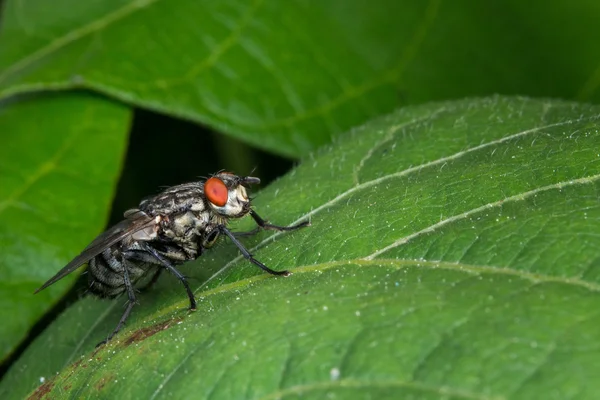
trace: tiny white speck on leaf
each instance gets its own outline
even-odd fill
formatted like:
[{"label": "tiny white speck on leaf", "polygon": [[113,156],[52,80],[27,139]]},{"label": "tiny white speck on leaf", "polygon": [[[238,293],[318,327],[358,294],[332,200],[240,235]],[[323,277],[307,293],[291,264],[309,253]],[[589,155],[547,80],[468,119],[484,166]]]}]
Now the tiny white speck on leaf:
[{"label": "tiny white speck on leaf", "polygon": [[337,368],[332,368],[330,371],[330,379],[333,381],[335,381],[339,379],[340,375],[340,370]]}]

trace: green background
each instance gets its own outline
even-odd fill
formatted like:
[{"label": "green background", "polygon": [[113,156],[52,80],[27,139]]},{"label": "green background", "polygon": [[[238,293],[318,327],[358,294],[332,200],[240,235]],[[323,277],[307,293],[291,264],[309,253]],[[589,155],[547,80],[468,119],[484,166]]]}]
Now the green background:
[{"label": "green background", "polygon": [[[491,97],[413,107],[426,102],[496,94],[552,97],[598,103],[600,7],[596,1],[508,2],[362,0],[247,1],[3,1],[0,25],[0,293],[2,393],[24,397],[46,377],[46,388],[76,396],[91,382],[102,382],[89,396],[109,397],[127,375],[132,397],[188,371],[215,373],[200,383],[206,396],[291,397],[301,394],[322,397],[334,386],[337,396],[526,397],[535,391],[582,398],[594,393],[596,108],[553,100]],[[299,268],[289,280],[247,277],[259,272],[244,264],[211,278],[238,253],[226,243],[184,269],[211,305],[186,318],[178,284],[164,276],[152,295],[144,296],[121,340],[137,330],[180,320],[143,341],[157,346],[157,355],[106,348],[99,364],[83,373],[71,364],[92,349],[117,320],[123,301],[78,300],[85,290],[85,282],[70,289],[74,276],[33,297],[31,293],[125,211],[162,186],[176,184],[225,168],[242,174],[253,172],[266,183],[284,175],[299,160],[298,168],[257,194],[256,210],[277,224],[311,216],[313,227],[270,242],[268,233],[248,241],[271,267]],[[227,335],[235,331],[249,347],[225,350],[233,341]],[[355,314],[363,297],[372,319],[358,320]],[[178,347],[161,336],[172,334],[190,345]],[[349,292],[325,301],[334,286]],[[227,355],[243,357],[247,364],[235,366]],[[165,368],[130,372],[147,363]],[[260,350],[259,342],[273,337],[274,345]],[[253,297],[236,301],[235,289]],[[244,328],[230,327],[231,321],[245,321]]]}]

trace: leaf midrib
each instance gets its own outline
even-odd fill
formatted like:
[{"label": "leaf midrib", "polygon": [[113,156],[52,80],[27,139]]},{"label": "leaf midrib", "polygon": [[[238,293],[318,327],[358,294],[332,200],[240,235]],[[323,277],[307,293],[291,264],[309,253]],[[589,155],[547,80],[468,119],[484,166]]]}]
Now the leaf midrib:
[{"label": "leaf midrib", "polygon": [[[400,269],[414,267],[432,269],[444,269],[468,273],[475,276],[483,274],[494,274],[509,275],[528,280],[535,284],[552,282],[581,287],[594,292],[600,292],[600,284],[583,280],[578,278],[571,278],[542,274],[510,268],[478,265],[457,262],[416,260],[406,259],[377,259],[371,260],[363,258],[356,258],[344,260],[327,262],[293,268],[291,277],[282,279],[293,279],[294,275],[299,274],[324,271],[333,268],[337,268],[349,265],[357,265],[367,267],[377,267],[386,266]],[[201,298],[236,290],[266,279],[278,279],[265,274],[249,277],[208,290],[196,295]],[[187,303],[181,300],[168,309],[180,308],[179,306]],[[164,312],[160,312],[154,316],[159,317]]]}]

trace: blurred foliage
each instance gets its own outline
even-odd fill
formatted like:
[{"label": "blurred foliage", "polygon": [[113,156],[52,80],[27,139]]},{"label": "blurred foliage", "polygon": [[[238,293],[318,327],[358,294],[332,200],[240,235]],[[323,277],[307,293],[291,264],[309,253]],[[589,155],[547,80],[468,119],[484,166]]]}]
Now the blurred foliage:
[{"label": "blurred foliage", "polygon": [[53,95],[27,96],[0,108],[0,129],[1,134],[0,159],[0,268],[3,276],[0,293],[0,350],[3,359],[11,352],[34,323],[65,293],[67,286],[58,285],[33,297],[33,291],[55,271],[61,268],[72,254],[85,246],[106,223],[105,218],[119,173],[131,116],[130,108],[97,96],[80,93],[66,93],[59,96]]},{"label": "blurred foliage", "polygon": [[600,100],[600,52],[595,40],[600,36],[600,6],[596,0],[561,2],[507,0],[501,2],[394,0],[297,0],[209,1],[109,0],[84,2],[73,0],[30,0],[26,2],[6,1],[0,33],[0,98],[31,91],[87,88],[132,105],[197,122],[272,152],[293,157],[304,155],[342,132],[404,104],[493,93],[559,97],[582,100]]}]

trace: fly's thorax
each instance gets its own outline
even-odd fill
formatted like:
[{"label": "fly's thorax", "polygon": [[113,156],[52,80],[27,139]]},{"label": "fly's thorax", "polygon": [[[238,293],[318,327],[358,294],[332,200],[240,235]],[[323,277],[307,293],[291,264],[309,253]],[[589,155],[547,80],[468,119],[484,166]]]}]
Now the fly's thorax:
[{"label": "fly's thorax", "polygon": [[204,197],[202,184],[198,182],[193,182],[175,186],[169,188],[161,193],[143,200],[139,205],[139,209],[152,216],[161,215],[171,215],[191,210],[195,212],[201,212],[206,209],[206,205]]},{"label": "fly's thorax", "polygon": [[194,233],[195,228],[196,224],[196,218],[192,212],[187,212],[176,215],[171,215],[168,223],[164,232],[167,237],[174,238],[184,238]]},{"label": "fly's thorax", "polygon": [[184,244],[191,241],[196,241],[198,236],[200,236],[206,229],[211,220],[211,212],[207,210],[199,213],[190,211],[174,214],[167,217],[163,218],[159,235],[164,239]]}]

